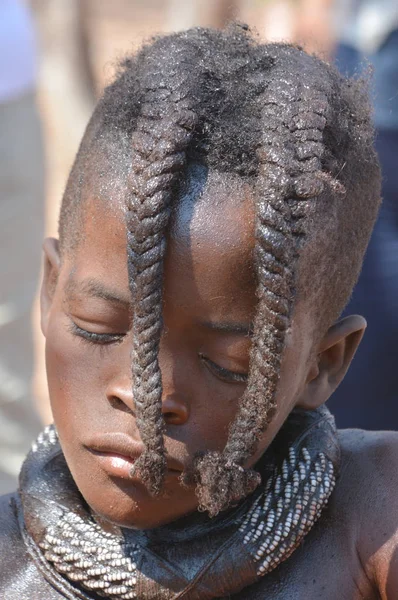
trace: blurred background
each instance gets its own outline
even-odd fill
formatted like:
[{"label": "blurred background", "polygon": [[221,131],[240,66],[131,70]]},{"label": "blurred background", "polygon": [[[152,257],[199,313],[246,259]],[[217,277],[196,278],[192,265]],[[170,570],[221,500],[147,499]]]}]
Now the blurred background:
[{"label": "blurred background", "polygon": [[371,429],[398,429],[398,201],[398,0],[24,0],[0,0],[0,368],[0,494],[13,489],[20,464],[42,424],[51,422],[44,366],[44,343],[40,331],[37,293],[40,279],[41,241],[44,235],[56,236],[59,207],[70,167],[96,100],[112,77],[115,61],[138,48],[142,41],[153,34],[184,29],[194,25],[221,27],[237,18],[255,28],[261,39],[269,41],[292,41],[336,64],[344,74],[359,76],[371,66],[374,72],[372,90],[378,149],[382,163],[384,204],[349,311],[364,314],[368,320],[368,333],[349,376],[330,403],[340,427],[355,426]]}]

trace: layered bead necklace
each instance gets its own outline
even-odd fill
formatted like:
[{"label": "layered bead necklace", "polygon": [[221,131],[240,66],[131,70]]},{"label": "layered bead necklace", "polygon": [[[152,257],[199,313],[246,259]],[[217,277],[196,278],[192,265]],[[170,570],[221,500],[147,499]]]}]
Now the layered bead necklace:
[{"label": "layered bead necklace", "polygon": [[[156,530],[140,531],[118,528],[112,533],[106,532],[91,514],[80,495],[66,465],[55,428],[51,426],[40,435],[25,463],[22,473],[20,491],[26,527],[26,541],[29,549],[47,579],[56,578],[59,585],[63,585],[70,598],[90,599],[94,596],[118,600],[168,600],[182,598],[189,600],[207,600],[231,595],[256,582],[290,556],[319,518],[334,488],[339,460],[339,449],[333,419],[326,408],[311,412],[294,411],[266,454],[262,469],[267,475],[265,483],[240,505],[213,519],[198,513]],[[32,526],[32,510],[36,517]],[[39,496],[40,511],[36,510]]]}]

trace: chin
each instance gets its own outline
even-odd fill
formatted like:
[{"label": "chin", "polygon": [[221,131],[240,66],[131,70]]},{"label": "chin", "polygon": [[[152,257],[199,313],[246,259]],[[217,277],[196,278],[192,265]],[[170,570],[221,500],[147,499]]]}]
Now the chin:
[{"label": "chin", "polygon": [[121,527],[135,529],[152,529],[172,522],[195,511],[198,504],[194,488],[181,485],[179,472],[166,476],[163,493],[153,498],[139,478],[133,477],[115,468],[110,469],[108,464],[89,453],[72,453],[64,452],[70,470],[78,488],[84,499],[94,513],[106,521]]},{"label": "chin", "polygon": [[97,486],[93,489],[85,489],[85,485],[80,486],[77,482],[79,488],[85,500],[95,514],[108,522],[121,527],[140,530],[151,529],[170,523],[196,510],[197,502],[192,489],[185,503],[181,497],[188,491],[180,486],[178,490],[173,490],[169,492],[166,488],[163,494],[153,498],[142,483],[133,481],[113,481],[109,479],[106,484]]}]

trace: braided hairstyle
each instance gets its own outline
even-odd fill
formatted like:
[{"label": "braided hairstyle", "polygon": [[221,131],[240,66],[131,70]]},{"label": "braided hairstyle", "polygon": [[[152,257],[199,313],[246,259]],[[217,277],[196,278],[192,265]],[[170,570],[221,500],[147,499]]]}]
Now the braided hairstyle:
[{"label": "braided hairstyle", "polygon": [[380,195],[380,173],[373,145],[373,132],[364,82],[345,80],[334,68],[294,46],[256,43],[246,26],[235,25],[222,32],[198,28],[157,39],[123,63],[115,82],[108,87],[98,106],[79,154],[64,198],[60,222],[61,248],[69,244],[71,215],[77,213],[76,179],[81,181],[94,148],[120,148],[120,160],[125,166],[122,176],[127,183],[126,215],[130,288],[133,299],[133,333],[132,368],[137,424],[146,450],[135,465],[152,494],[160,492],[165,471],[164,426],[161,409],[162,385],[157,353],[162,332],[162,277],[169,218],[190,164],[199,163],[225,174],[236,173],[253,185],[255,204],[255,257],[258,304],[254,325],[248,382],[223,452],[206,452],[195,457],[192,470],[200,506],[213,515],[246,497],[260,482],[260,474],[244,467],[276,410],[275,399],[286,336],[298,296],[312,303],[320,337],[341,313],[354,286],[378,208]]},{"label": "braided hairstyle", "polygon": [[140,114],[132,138],[133,157],[130,178],[127,218],[128,259],[130,287],[133,301],[133,345],[132,356],[133,392],[137,423],[145,450],[134,466],[141,472],[143,480],[154,494],[160,491],[166,467],[165,451],[163,442],[164,422],[162,415],[162,390],[161,375],[158,362],[158,352],[162,328],[162,287],[163,261],[165,253],[165,233],[169,220],[173,193],[186,161],[186,149],[190,142],[197,123],[197,116],[192,110],[192,99],[188,93],[190,73],[194,65],[191,49],[176,45],[173,59],[168,61],[162,46],[159,53],[153,52],[147,59],[148,67],[141,80]]}]

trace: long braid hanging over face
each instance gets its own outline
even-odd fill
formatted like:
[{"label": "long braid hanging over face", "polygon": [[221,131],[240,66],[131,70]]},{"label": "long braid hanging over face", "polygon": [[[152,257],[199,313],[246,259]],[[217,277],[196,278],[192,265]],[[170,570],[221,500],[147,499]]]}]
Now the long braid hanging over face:
[{"label": "long braid hanging over face", "polygon": [[260,483],[260,476],[256,471],[243,468],[246,461],[254,454],[261,436],[276,410],[275,398],[286,335],[292,313],[295,295],[296,264],[306,228],[305,221],[311,216],[311,205],[323,190],[321,157],[324,151],[322,138],[326,120],[324,115],[328,105],[326,96],[314,88],[305,87],[287,76],[283,69],[283,56],[280,52],[278,58],[282,66],[280,75],[276,65],[272,79],[259,99],[262,106],[262,137],[258,151],[259,169],[256,185],[257,194],[256,209],[256,239],[255,258],[258,276],[258,308],[254,324],[249,381],[236,418],[230,429],[229,437],[223,453],[209,453],[199,459],[197,466],[199,477],[198,493],[202,506],[213,515],[242,499]]},{"label": "long braid hanging over face", "polygon": [[[133,339],[132,362],[133,393],[137,425],[145,448],[144,452],[134,466],[134,471],[139,471],[142,479],[153,494],[160,493],[166,468],[164,441],[164,422],[162,414],[162,386],[158,358],[159,345],[162,331],[162,306],[163,262],[166,248],[165,235],[170,216],[172,198],[177,194],[179,181],[186,165],[187,155],[194,136],[205,119],[198,114],[211,101],[213,109],[223,96],[216,87],[217,79],[209,82],[213,74],[211,67],[211,50],[217,51],[218,35],[209,35],[207,47],[202,45],[201,35],[197,40],[193,31],[173,37],[173,51],[161,40],[143,53],[143,68],[139,80],[140,94],[138,114],[131,140],[132,158],[126,219],[127,229],[129,278],[133,310]],[[200,57],[206,66],[201,69],[196,68]],[[202,140],[198,144],[202,151],[206,145]],[[242,53],[242,48],[238,47],[237,54]]]},{"label": "long braid hanging over face", "polygon": [[[379,186],[379,171],[372,145],[373,137],[368,104],[361,87],[343,79],[333,68],[289,45],[260,45],[239,25],[224,31],[196,29],[155,40],[134,58],[126,61],[122,73],[106,91],[96,113],[98,135],[84,143],[77,160],[83,164],[91,143],[121,148],[121,161],[130,160],[126,220],[127,228],[129,277],[133,310],[132,380],[137,425],[146,450],[135,465],[147,487],[154,495],[161,490],[166,464],[163,436],[162,387],[158,353],[162,330],[163,261],[166,249],[165,241],[173,200],[178,198],[187,167],[194,161],[224,174],[236,173],[252,185],[256,215],[255,261],[258,275],[258,304],[253,333],[249,379],[223,452],[207,452],[195,457],[190,474],[196,483],[200,507],[215,515],[249,494],[260,483],[259,473],[245,467],[276,410],[276,394],[284,348],[297,294],[302,294],[305,277],[317,291],[317,302],[322,304],[322,327],[329,326],[343,309],[359,273],[362,257],[377,213]],[[321,241],[318,264],[309,277],[300,267],[300,282],[297,275],[302,249],[317,236]],[[65,194],[60,224],[61,245],[67,237],[66,226],[77,219],[66,219],[77,201],[72,188]],[[328,289],[326,272],[336,280],[332,291]],[[325,252],[325,231],[328,245]]]},{"label": "long braid hanging over face", "polygon": [[133,152],[127,215],[129,279],[133,303],[133,337],[132,362],[133,393],[137,423],[145,450],[135,466],[151,492],[155,494],[160,491],[166,467],[163,437],[164,423],[162,412],[162,385],[158,359],[158,351],[162,328],[162,307],[163,261],[166,247],[165,234],[171,211],[171,200],[186,161],[186,149],[190,142],[197,120],[193,111],[188,82],[192,65],[187,49],[182,46],[172,60],[156,54],[149,57],[147,68],[141,82],[140,110],[135,130],[131,140]]}]

